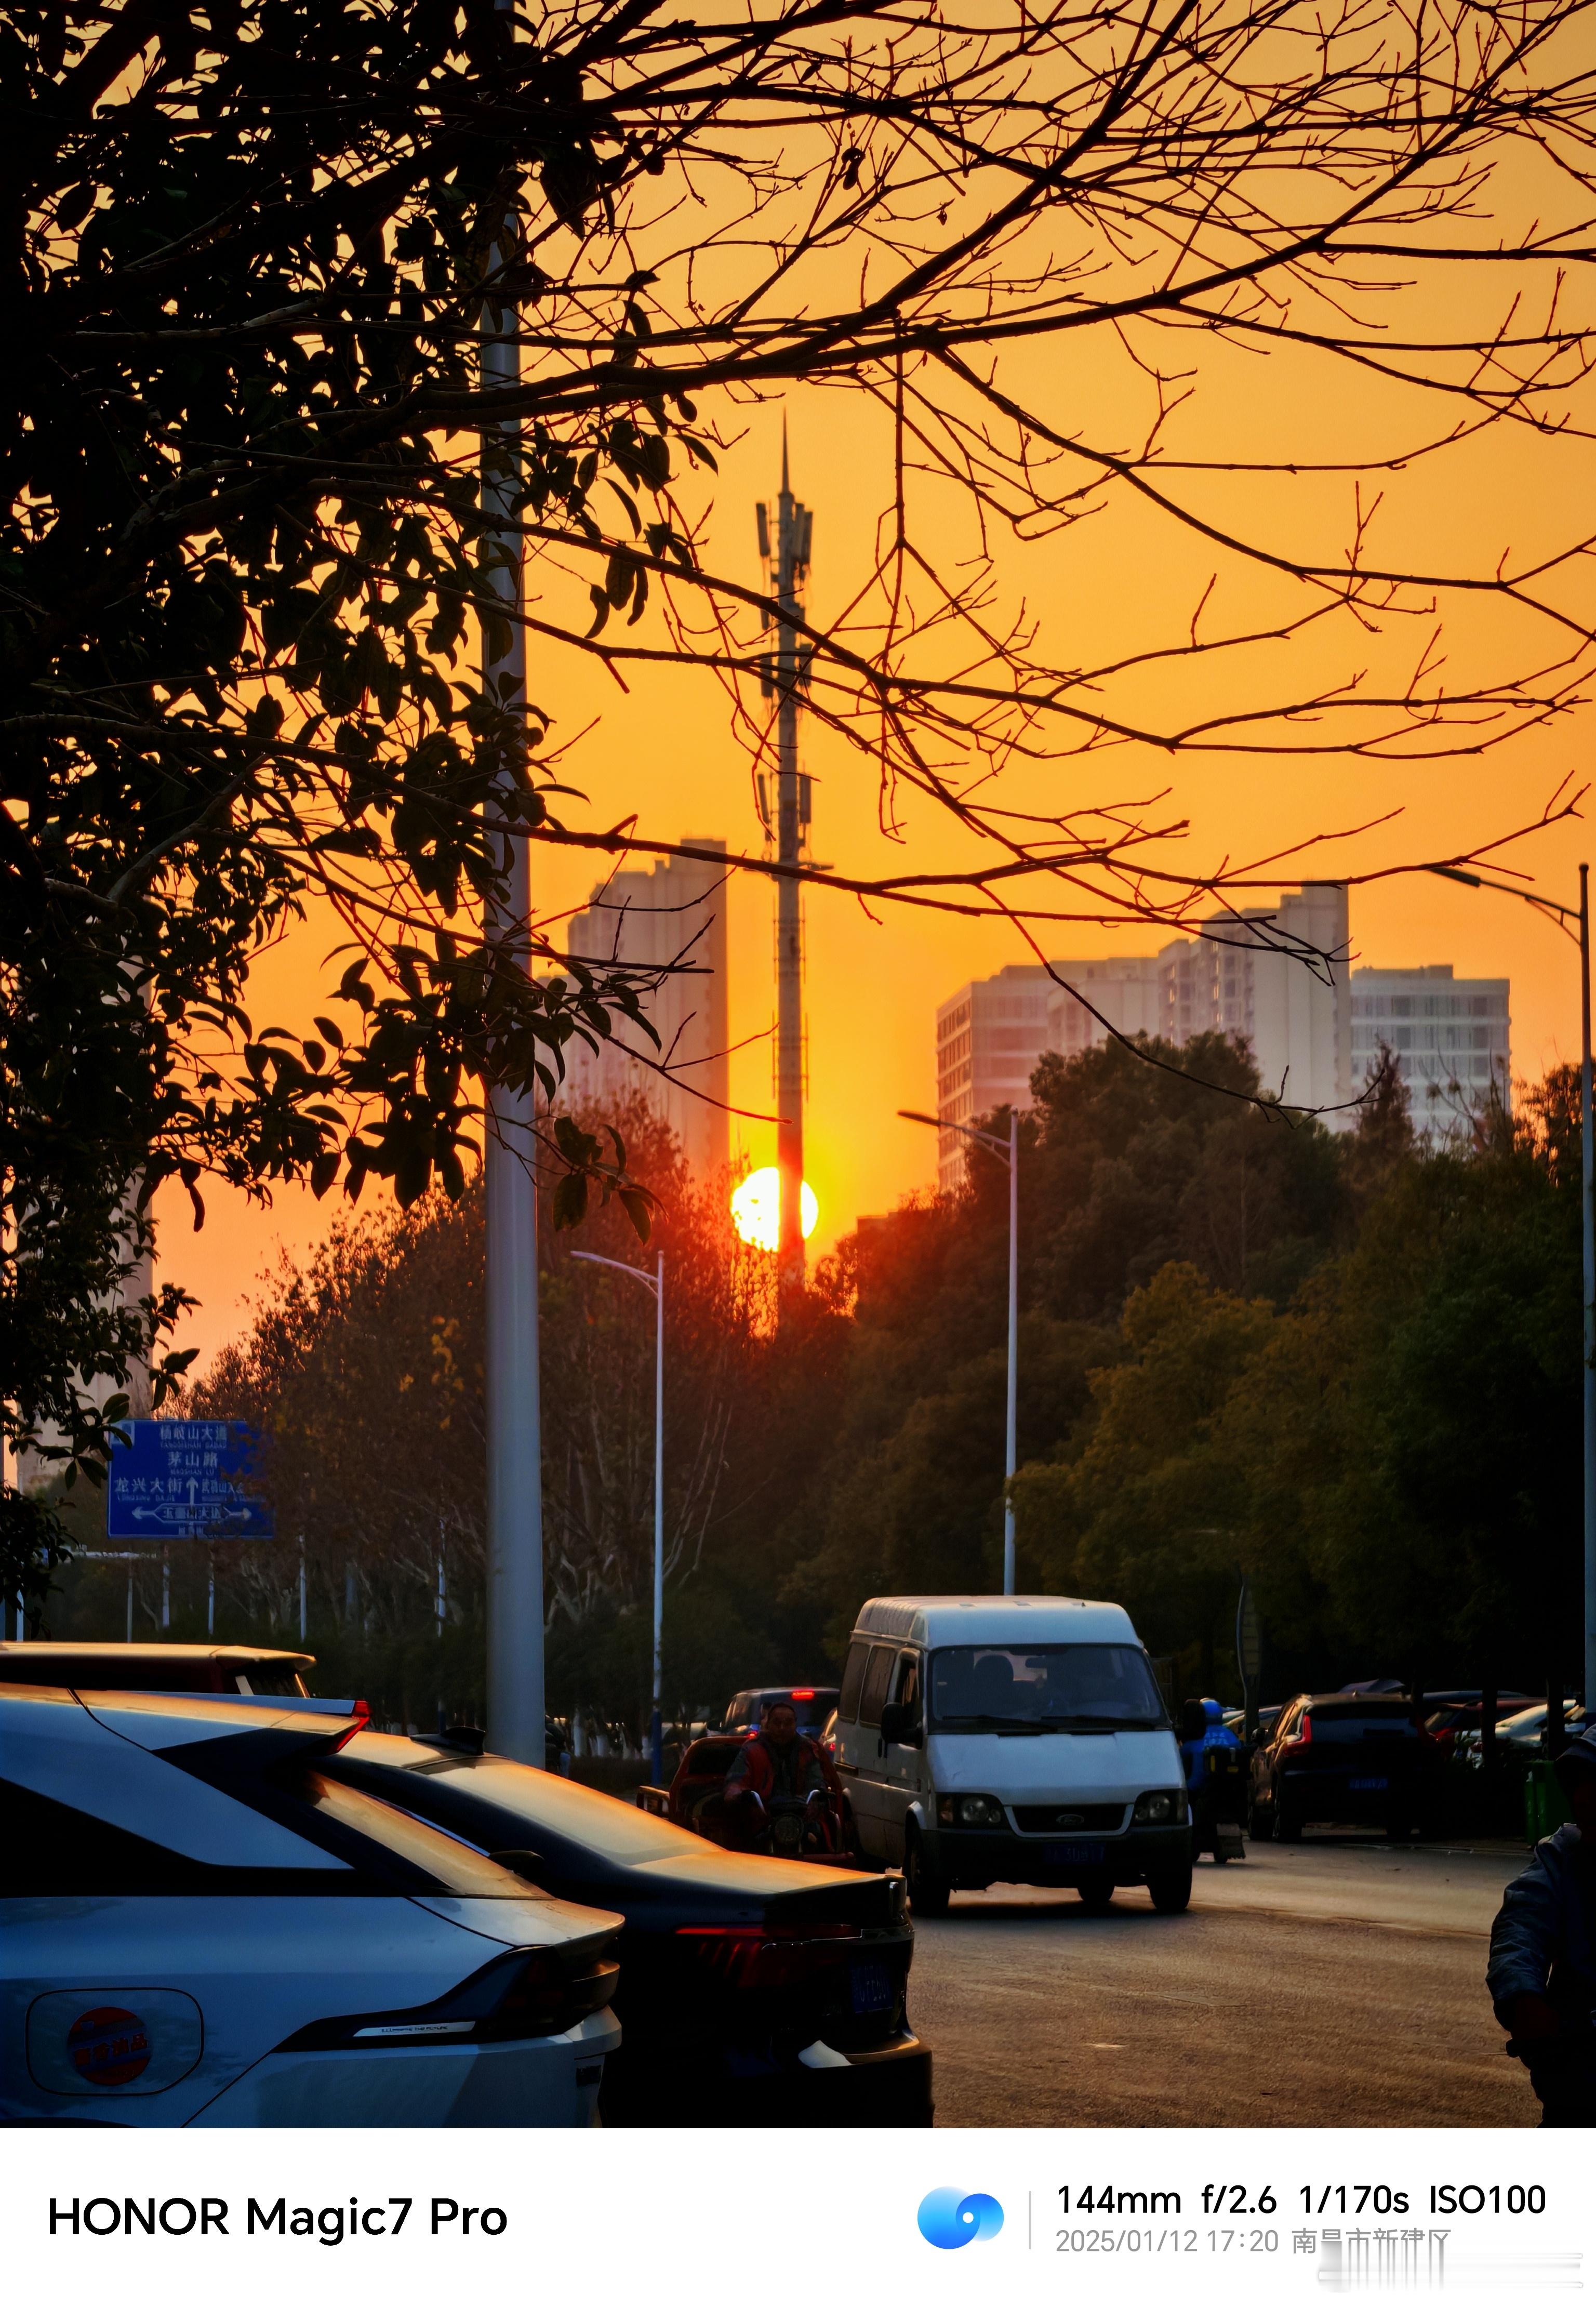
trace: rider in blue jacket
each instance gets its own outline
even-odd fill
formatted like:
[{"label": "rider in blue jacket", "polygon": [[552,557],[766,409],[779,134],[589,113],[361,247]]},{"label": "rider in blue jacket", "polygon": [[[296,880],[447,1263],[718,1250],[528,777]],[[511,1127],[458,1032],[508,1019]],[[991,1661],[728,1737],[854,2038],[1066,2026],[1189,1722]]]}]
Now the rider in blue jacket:
[{"label": "rider in blue jacket", "polygon": [[1183,1711],[1180,1750],[1188,1791],[1195,1795],[1202,1786],[1206,1768],[1205,1756],[1211,1748],[1239,1748],[1241,1743],[1223,1721],[1221,1702],[1210,1697],[1198,1702],[1188,1702]]},{"label": "rider in blue jacket", "polygon": [[1596,1727],[1571,1741],[1555,1765],[1574,1818],[1538,1844],[1529,1867],[1508,1885],[1492,1930],[1487,1981],[1499,2022],[1512,2033],[1509,2052],[1523,2061],[1544,2110],[1541,2128],[1585,2128],[1596,2119]]}]

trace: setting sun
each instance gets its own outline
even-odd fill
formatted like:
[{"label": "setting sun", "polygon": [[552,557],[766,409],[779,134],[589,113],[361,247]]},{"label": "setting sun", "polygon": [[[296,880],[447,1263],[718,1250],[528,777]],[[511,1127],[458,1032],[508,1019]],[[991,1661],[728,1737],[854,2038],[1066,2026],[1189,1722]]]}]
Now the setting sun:
[{"label": "setting sun", "polygon": [[[742,1239],[773,1254],[779,1246],[779,1171],[773,1165],[752,1171],[734,1190],[730,1200],[734,1221]],[[818,1201],[806,1179],[801,1188],[801,1217],[802,1236],[807,1239],[813,1232],[818,1221]]]}]

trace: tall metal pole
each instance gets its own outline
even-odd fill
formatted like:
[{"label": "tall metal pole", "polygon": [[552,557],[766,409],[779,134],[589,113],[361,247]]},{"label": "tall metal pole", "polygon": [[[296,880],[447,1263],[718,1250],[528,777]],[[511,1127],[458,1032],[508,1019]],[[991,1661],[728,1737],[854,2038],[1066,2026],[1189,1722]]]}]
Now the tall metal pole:
[{"label": "tall metal pole", "polygon": [[595,1252],[573,1251],[569,1254],[574,1261],[599,1265],[631,1276],[655,1295],[656,1300],[654,1484],[653,1627],[650,1744],[655,1784],[663,1775],[663,1610],[665,1561],[664,1408],[665,1333],[665,1263],[663,1252],[656,1254],[656,1274]]},{"label": "tall metal pole", "polygon": [[1018,1337],[1017,1226],[1018,1217],[1018,1109],[1011,1109],[1008,1147],[1009,1192],[1006,1471],[1004,1524],[1003,1589],[1006,1596],[1016,1592],[1016,1539],[1013,1485],[1017,1465],[1017,1360]]},{"label": "tall metal pole", "polygon": [[1587,1710],[1596,1707],[1596,1205],[1593,1202],[1596,1154],[1592,1140],[1592,984],[1588,864],[1580,864],[1580,931],[1582,1020],[1581,1113],[1582,1117],[1582,1222],[1583,1313],[1583,1702]]},{"label": "tall metal pole", "polygon": [[[542,1768],[545,1761],[542,1504],[534,1102],[530,1094],[493,1088],[489,1094],[485,1155],[486,1647],[488,1733],[494,1751]],[[510,417],[481,433],[482,504],[488,526],[483,551],[493,589],[509,610],[519,611],[522,591],[519,508],[519,422]],[[529,969],[530,860],[524,833],[497,832],[499,874],[484,923],[490,940],[508,943],[519,967]],[[518,310],[489,295],[482,310],[480,373],[485,389],[519,382],[520,368]],[[525,630],[517,621],[501,633],[502,648],[485,634],[483,682],[493,699],[519,717],[525,704]],[[514,823],[515,777],[507,765],[497,778],[502,827]],[[512,254],[514,232],[508,223],[496,255],[502,262]]]},{"label": "tall metal pole", "polygon": [[[802,896],[796,874],[785,873],[777,878],[777,1162],[779,1183],[778,1309],[802,1291],[804,1273],[802,1194],[803,1173],[803,1047]],[[778,618],[774,665],[778,699],[777,861],[794,868],[800,861],[808,817],[798,765],[799,690],[802,664],[797,634],[789,622]],[[777,605],[790,616],[798,613],[808,561],[810,514],[796,502],[791,489],[784,424],[781,490],[779,493],[775,578]]]},{"label": "tall metal pole", "polygon": [[656,1345],[654,1480],[653,1635],[651,1741],[653,1783],[659,1786],[663,1780],[663,1614],[665,1557],[664,1422],[665,1321],[664,1252],[657,1253],[655,1291],[656,1300]]}]

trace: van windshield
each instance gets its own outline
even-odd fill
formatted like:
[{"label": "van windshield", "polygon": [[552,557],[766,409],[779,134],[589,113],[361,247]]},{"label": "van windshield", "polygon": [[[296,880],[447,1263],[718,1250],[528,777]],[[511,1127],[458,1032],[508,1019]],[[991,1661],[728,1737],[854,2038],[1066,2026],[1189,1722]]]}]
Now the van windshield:
[{"label": "van windshield", "polygon": [[1167,1720],[1157,1685],[1143,1651],[1125,1644],[1068,1644],[1017,1649],[966,1645],[936,1651],[931,1659],[931,1702],[932,1727],[942,1729],[1024,1728],[1160,1728]]}]

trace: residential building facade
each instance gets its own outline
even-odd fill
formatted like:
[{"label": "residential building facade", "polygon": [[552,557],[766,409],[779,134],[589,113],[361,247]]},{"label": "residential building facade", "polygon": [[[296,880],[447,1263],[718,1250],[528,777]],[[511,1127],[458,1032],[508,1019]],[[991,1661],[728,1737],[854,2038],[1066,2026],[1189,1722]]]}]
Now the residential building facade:
[{"label": "residential building facade", "polygon": [[1511,1095],[1510,982],[1506,978],[1456,980],[1451,965],[1439,964],[1405,969],[1358,968],[1351,976],[1351,1063],[1360,1087],[1377,1061],[1381,1046],[1388,1048],[1409,1091],[1411,1115],[1415,1129],[1430,1140],[1446,1136],[1487,1101],[1494,1087],[1506,1103]]},{"label": "residential building facade", "polygon": [[[942,1124],[969,1124],[998,1105],[1030,1105],[1030,1075],[1050,1042],[1049,1010],[1055,982],[1048,969],[1039,965],[1010,965],[988,980],[969,982],[940,1006],[937,1015],[938,1118]],[[939,1187],[942,1192],[955,1192],[964,1179],[967,1141],[946,1125],[939,1132]]]},{"label": "residential building facade", "polygon": [[[1362,1070],[1354,1071],[1348,971],[1348,896],[1344,883],[1318,883],[1284,893],[1277,905],[1215,913],[1204,922],[1199,938],[1174,939],[1158,953],[1008,966],[991,979],[969,982],[940,1007],[937,1019],[938,1119],[968,1124],[998,1105],[1030,1103],[1030,1076],[1044,1051],[1073,1056],[1116,1033],[1155,1035],[1179,1047],[1206,1032],[1234,1035],[1250,1045],[1265,1091],[1289,1105],[1318,1110],[1330,1128],[1351,1127]],[[956,1191],[964,1176],[966,1141],[945,1126],[939,1141],[939,1179],[942,1191]]]},{"label": "residential building facade", "polygon": [[1350,922],[1346,884],[1317,882],[1284,894],[1277,905],[1209,915],[1197,939],[1174,941],[1158,956],[1164,980],[1162,1036],[1180,1047],[1205,1031],[1239,1037],[1250,1046],[1263,1090],[1289,1106],[1316,1109],[1332,1128],[1351,1126],[1349,1108],[1362,1081],[1353,1075],[1348,973]]},{"label": "residential building facade", "polygon": [[[613,1104],[639,1094],[673,1130],[696,1178],[718,1179],[730,1161],[726,889],[726,869],[699,859],[659,861],[652,869],[620,872],[594,890],[588,907],[571,921],[566,941],[570,954],[598,965],[615,959],[656,969],[681,964],[642,1004],[662,1044],[657,1053],[634,1029],[619,1026],[616,1039],[592,1051],[578,1041],[569,1045],[562,1105]],[[725,853],[725,841],[686,835],[683,845]]]}]

